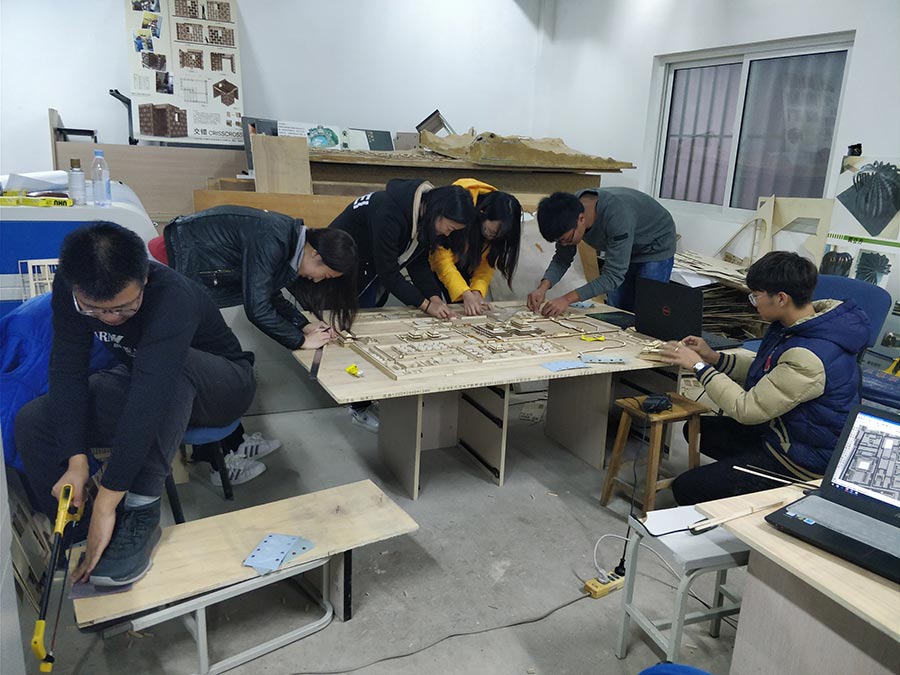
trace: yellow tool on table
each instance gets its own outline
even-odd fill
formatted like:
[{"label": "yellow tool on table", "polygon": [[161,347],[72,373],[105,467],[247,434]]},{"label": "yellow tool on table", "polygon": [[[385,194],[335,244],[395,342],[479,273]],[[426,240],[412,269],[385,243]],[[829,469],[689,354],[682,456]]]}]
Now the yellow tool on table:
[{"label": "yellow tool on table", "polygon": [[54,661],[53,650],[68,570],[68,556],[66,556],[65,575],[63,581],[54,629],[49,653],[44,644],[46,620],[54,574],[57,567],[62,548],[63,534],[69,523],[75,523],[81,518],[83,506],[76,507],[72,504],[73,488],[72,484],[66,484],[61,487],[57,514],[53,532],[53,541],[50,560],[46,575],[44,588],[42,593],[39,616],[36,622],[31,644],[33,652],[40,662],[40,672],[51,672]]},{"label": "yellow tool on table", "polygon": [[580,338],[583,341],[591,342],[596,341],[605,341],[605,337],[602,335],[593,336],[591,335],[581,335]]}]

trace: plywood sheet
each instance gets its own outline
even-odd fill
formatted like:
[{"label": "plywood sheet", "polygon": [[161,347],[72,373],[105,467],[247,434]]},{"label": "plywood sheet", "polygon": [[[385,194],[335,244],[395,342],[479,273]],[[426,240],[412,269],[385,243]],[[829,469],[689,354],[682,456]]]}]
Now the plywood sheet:
[{"label": "plywood sheet", "polygon": [[[727,522],[723,526],[748,545],[797,577],[855,614],[871,625],[897,639],[897,629],[900,624],[900,590],[897,585],[875,574],[779,531],[765,521],[764,516],[775,509],[769,509]],[[786,487],[699,504],[698,511],[711,518],[724,517],[775,502],[780,498],[790,502],[803,496],[802,491],[794,487]]]},{"label": "plywood sheet", "polygon": [[153,556],[153,567],[129,592],[102,597],[85,598],[74,601],[77,624],[82,627],[123,617],[145,610],[158,607],[255,577],[258,572],[242,565],[242,561],[268,533],[295,535],[311,540],[316,545],[309,552],[293,559],[291,566],[319,559],[416,530],[418,524],[368,479],[308,494],[165,528],[160,542]]},{"label": "plywood sheet", "polygon": [[298,137],[283,137],[254,134],[250,135],[257,192],[266,193],[312,194],[312,186],[307,139]]}]

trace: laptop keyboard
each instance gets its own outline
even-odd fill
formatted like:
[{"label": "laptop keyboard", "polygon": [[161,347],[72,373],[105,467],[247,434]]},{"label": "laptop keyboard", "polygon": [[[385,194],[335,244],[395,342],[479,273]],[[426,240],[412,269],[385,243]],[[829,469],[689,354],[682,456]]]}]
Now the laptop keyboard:
[{"label": "laptop keyboard", "polygon": [[738,347],[742,346],[743,342],[740,340],[721,335],[702,331],[702,337],[710,348],[717,351],[719,350]]},{"label": "laptop keyboard", "polygon": [[896,527],[834,503],[816,495],[811,495],[787,507],[786,511],[801,520],[808,519],[843,535],[895,556],[900,552],[900,528]]}]

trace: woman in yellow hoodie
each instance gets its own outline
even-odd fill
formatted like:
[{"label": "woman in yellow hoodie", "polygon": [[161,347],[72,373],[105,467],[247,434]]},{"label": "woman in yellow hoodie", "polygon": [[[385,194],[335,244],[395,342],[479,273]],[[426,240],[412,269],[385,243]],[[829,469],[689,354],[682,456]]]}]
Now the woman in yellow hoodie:
[{"label": "woman in yellow hoodie", "polygon": [[446,290],[451,302],[462,302],[467,315],[476,315],[484,313],[488,307],[485,300],[495,269],[499,269],[510,286],[518,260],[522,215],[521,206],[516,198],[476,179],[463,178],[452,183],[469,191],[476,206],[476,220],[473,225],[453,235],[466,238],[463,254],[457,256],[447,247],[438,247],[429,257],[430,266]]}]

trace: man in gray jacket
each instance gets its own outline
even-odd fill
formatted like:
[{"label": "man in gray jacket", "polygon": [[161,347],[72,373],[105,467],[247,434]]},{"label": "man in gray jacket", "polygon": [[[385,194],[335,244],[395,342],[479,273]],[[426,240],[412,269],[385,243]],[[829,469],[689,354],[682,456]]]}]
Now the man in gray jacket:
[{"label": "man in gray jacket", "polygon": [[[533,311],[540,311],[545,316],[559,316],[571,303],[603,294],[607,294],[607,304],[633,312],[635,279],[639,277],[669,281],[674,259],[676,235],[674,222],[670,213],[650,196],[630,188],[612,187],[583,190],[576,194],[557,192],[539,202],[537,216],[540,232],[547,241],[556,243],[556,251],[539,285],[528,297],[528,306]],[[597,250],[601,274],[586,284],[558,298],[545,302],[546,292],[561,279],[573,261],[577,245],[583,240]],[[600,252],[605,252],[605,260],[599,257]]]}]

